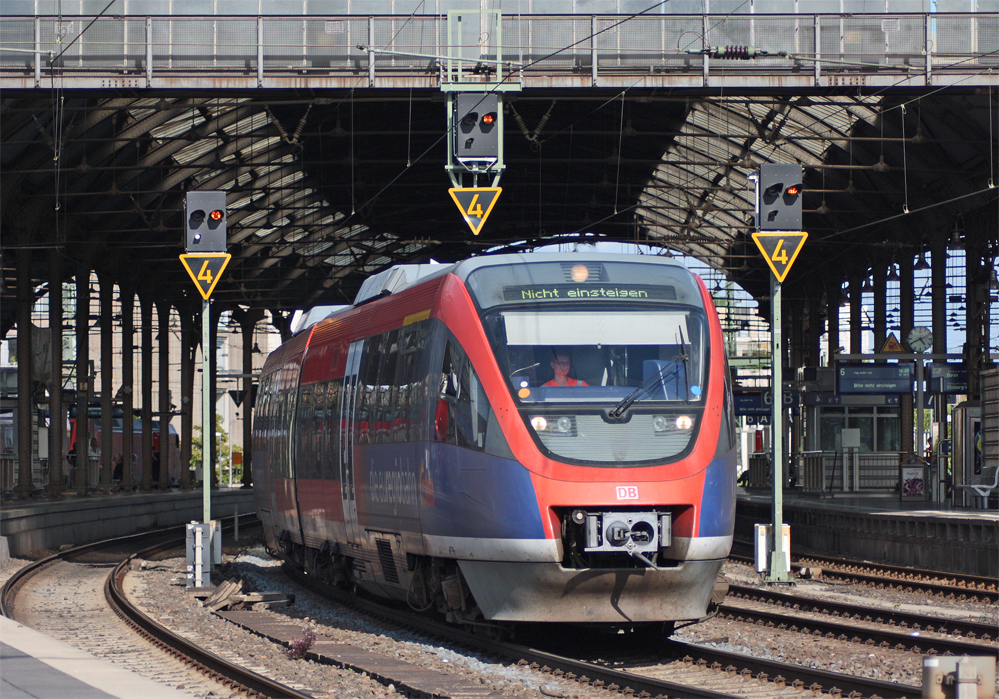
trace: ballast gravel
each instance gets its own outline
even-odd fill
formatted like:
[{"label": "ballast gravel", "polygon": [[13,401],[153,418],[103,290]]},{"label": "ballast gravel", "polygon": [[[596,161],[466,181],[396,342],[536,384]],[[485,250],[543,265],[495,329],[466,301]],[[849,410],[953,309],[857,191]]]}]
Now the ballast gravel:
[{"label": "ballast gravel", "polygon": [[[224,565],[212,581],[241,578],[247,590],[295,594],[293,606],[267,612],[284,621],[293,619],[317,632],[324,640],[350,645],[470,681],[505,697],[558,697],[568,699],[606,699],[610,693],[453,648],[409,632],[390,627],[302,589],[285,579],[280,566],[255,540],[239,549],[228,545]],[[186,561],[182,558],[145,561],[128,575],[127,586],[144,611],[159,622],[217,654],[320,698],[351,699],[405,696],[391,684],[386,685],[362,673],[289,657],[285,648],[242,629],[209,612],[186,588]],[[914,653],[869,648],[843,642],[766,629],[734,620],[712,619],[676,631],[675,639],[837,672],[917,686],[920,681],[922,658]],[[837,597],[841,595],[885,609],[900,608],[947,616],[999,622],[997,608],[940,600],[912,593],[810,583],[788,589],[794,594]],[[729,562],[723,570],[731,581],[749,585],[760,583],[752,569]],[[28,562],[14,558],[0,566],[0,582]]]}]

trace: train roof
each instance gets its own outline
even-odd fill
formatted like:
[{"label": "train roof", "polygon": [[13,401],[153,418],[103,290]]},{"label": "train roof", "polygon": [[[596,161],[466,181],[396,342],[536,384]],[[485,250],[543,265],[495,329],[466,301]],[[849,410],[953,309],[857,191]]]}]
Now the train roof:
[{"label": "train roof", "polygon": [[663,256],[592,252],[534,253],[517,253],[479,256],[455,263],[437,263],[397,265],[369,277],[362,284],[352,305],[326,306],[317,306],[298,315],[292,325],[292,333],[296,335],[328,317],[389,295],[441,275],[452,273],[464,281],[473,272],[484,267],[522,263],[580,261],[627,261],[678,267],[685,267],[671,258]]},{"label": "train roof", "polygon": [[671,258],[651,255],[634,255],[615,253],[583,252],[571,253],[521,253],[479,256],[451,264],[434,263],[430,264],[398,265],[370,277],[363,283],[354,301],[354,306],[394,293],[436,276],[448,273],[453,273],[464,281],[473,271],[484,267],[522,263],[581,261],[627,261],[676,266],[683,266]]}]

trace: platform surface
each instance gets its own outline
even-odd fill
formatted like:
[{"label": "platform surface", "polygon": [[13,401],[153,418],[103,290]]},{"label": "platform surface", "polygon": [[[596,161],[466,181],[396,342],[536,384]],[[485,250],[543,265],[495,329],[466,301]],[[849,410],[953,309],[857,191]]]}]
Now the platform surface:
[{"label": "platform surface", "polygon": [[[968,507],[956,507],[946,503],[910,501],[902,501],[898,495],[868,494],[859,493],[851,494],[818,495],[798,493],[792,490],[785,490],[783,494],[783,506],[796,508],[805,507],[820,510],[849,512],[876,515],[888,515],[900,517],[935,517],[951,519],[966,519],[972,521],[990,520],[999,522],[999,510]],[[737,499],[749,502],[772,502],[772,496],[769,491],[758,489],[748,490],[741,487],[737,489]]]},{"label": "platform surface", "polygon": [[0,617],[0,696],[4,699],[135,699],[190,699],[190,694],[160,684],[26,627],[9,618]]},{"label": "platform surface", "polygon": [[[898,495],[848,493],[822,496],[785,491],[783,495],[783,522],[790,526],[792,556],[800,554],[827,555],[943,572],[999,578],[999,510],[952,506],[948,503],[902,501]],[[736,536],[745,541],[754,541],[754,525],[772,523],[772,494],[762,490],[747,491],[739,487],[737,495]]]}]

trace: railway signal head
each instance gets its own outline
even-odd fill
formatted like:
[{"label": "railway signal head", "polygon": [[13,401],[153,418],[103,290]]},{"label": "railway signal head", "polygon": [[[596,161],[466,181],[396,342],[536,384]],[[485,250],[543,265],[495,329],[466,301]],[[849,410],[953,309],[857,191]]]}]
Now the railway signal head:
[{"label": "railway signal head", "polygon": [[764,164],[760,166],[759,183],[759,204],[758,229],[762,231],[800,231],[802,224],[802,207],[801,202],[802,180],[802,167],[796,164]]},{"label": "railway signal head", "polygon": [[186,193],[184,217],[185,223],[185,249],[187,253],[208,252],[225,252],[227,247],[227,224],[225,191],[203,191]]},{"label": "railway signal head", "polygon": [[455,99],[455,115],[454,154],[460,163],[483,163],[487,165],[494,163],[499,159],[501,132],[499,114],[500,99],[497,93],[458,93]]}]

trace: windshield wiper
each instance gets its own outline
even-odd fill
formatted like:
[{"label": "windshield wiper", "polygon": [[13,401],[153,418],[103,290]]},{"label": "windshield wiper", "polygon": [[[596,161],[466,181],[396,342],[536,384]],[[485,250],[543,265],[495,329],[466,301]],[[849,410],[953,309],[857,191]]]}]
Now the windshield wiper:
[{"label": "windshield wiper", "polygon": [[511,377],[523,371],[534,368],[538,367],[542,363],[538,362],[527,366],[525,366],[515,370],[508,375]]},{"label": "windshield wiper", "polygon": [[682,328],[678,328],[680,334],[681,350],[681,357],[684,363],[684,399],[685,403],[689,404],[690,393],[689,382],[689,372],[690,368],[689,363],[690,358],[687,349],[687,345]]},{"label": "windshield wiper", "polygon": [[664,364],[657,372],[651,376],[637,388],[614,407],[607,415],[613,419],[619,419],[632,404],[637,401],[640,395],[648,391],[652,387],[653,383],[661,378],[668,368],[677,371],[677,365],[672,361]]}]

